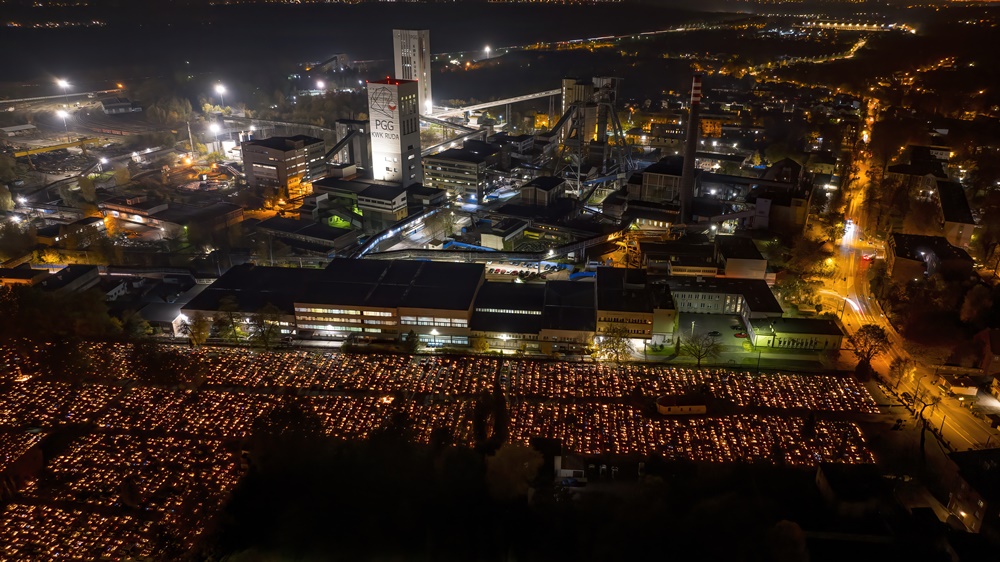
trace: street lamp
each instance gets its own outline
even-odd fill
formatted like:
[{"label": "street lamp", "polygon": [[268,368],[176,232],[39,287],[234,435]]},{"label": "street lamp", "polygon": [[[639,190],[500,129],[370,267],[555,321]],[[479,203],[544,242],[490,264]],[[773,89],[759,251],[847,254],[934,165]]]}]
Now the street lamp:
[{"label": "street lamp", "polygon": [[108,159],[103,157],[99,159],[99,164],[98,168],[100,172],[103,172],[103,166],[108,163]]},{"label": "street lamp", "polygon": [[221,84],[217,84],[214,89],[219,96],[220,100],[220,106],[225,108],[224,99],[224,95],[226,92],[225,86]]},{"label": "street lamp", "polygon": [[64,96],[64,100],[67,105],[68,103],[68,96],[67,91],[70,86],[69,82],[64,79],[57,79],[56,82],[58,86],[62,89]]},{"label": "street lamp", "polygon": [[485,47],[486,58],[489,59],[490,57],[491,48],[488,46]]},{"label": "street lamp", "polygon": [[69,113],[63,110],[58,110],[56,113],[57,117],[61,118],[64,124],[64,128],[67,135],[67,141],[69,140],[68,129],[68,125],[66,120],[69,115]]},{"label": "street lamp", "polygon": [[320,90],[325,90],[325,82],[321,80],[320,80],[318,81],[317,82],[317,89]]}]

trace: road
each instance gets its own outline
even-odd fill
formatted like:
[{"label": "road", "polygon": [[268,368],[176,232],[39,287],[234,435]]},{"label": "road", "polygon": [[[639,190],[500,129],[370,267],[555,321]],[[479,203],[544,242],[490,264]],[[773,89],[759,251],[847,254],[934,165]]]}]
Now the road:
[{"label": "road", "polygon": [[[836,257],[842,275],[827,284],[823,292],[843,301],[843,320],[848,332],[852,333],[865,324],[875,324],[883,327],[889,336],[890,348],[873,361],[873,368],[881,374],[888,374],[890,362],[898,357],[913,360],[916,368],[912,376],[903,377],[896,390],[897,394],[907,393],[911,396],[924,396],[926,401],[940,400],[937,404],[927,407],[923,414],[931,426],[939,430],[944,440],[955,450],[965,450],[1000,443],[1000,434],[971,413],[960,400],[942,394],[935,384],[937,376],[934,369],[925,364],[918,358],[911,357],[906,350],[903,338],[890,323],[876,300],[871,296],[868,278],[868,270],[873,260],[864,259],[865,255],[878,254],[881,247],[863,236],[869,221],[863,196],[869,162],[862,152],[857,161],[857,172],[844,185],[848,189],[845,216],[849,219],[839,251]],[[915,410],[919,414],[922,404],[917,401]]]}]

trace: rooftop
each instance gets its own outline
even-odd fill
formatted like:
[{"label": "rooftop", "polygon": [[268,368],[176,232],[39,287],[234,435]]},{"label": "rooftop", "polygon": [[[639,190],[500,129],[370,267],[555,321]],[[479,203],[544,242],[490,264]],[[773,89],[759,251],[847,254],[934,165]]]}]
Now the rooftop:
[{"label": "rooftop", "polygon": [[642,171],[643,174],[658,174],[674,176],[682,176],[683,157],[677,156],[671,156],[662,159],[658,162],[651,165]]},{"label": "rooftop", "polygon": [[655,309],[673,308],[673,304],[668,286],[662,284],[656,285],[647,284],[646,271],[642,269],[636,269],[601,267],[597,269],[596,282],[597,310],[650,313]]},{"label": "rooftop", "polygon": [[960,476],[975,490],[993,506],[1000,498],[1000,449],[989,449],[985,450],[973,450],[953,453],[949,455],[958,467]]},{"label": "rooftop", "polygon": [[487,158],[472,151],[461,148],[450,148],[442,152],[424,157],[424,162],[431,160],[438,159],[453,160],[479,164],[486,162]]},{"label": "rooftop", "polygon": [[975,224],[964,188],[959,184],[954,182],[938,181],[937,184],[941,208],[946,222],[966,224]]},{"label": "rooftop", "polygon": [[763,260],[764,259],[756,245],[751,238],[743,236],[724,235],[720,235],[715,237],[715,243],[720,254],[727,259]]},{"label": "rooftop", "polygon": [[544,191],[551,191],[565,184],[567,182],[564,178],[553,176],[539,176],[526,184],[522,187],[532,187]]},{"label": "rooftop", "polygon": [[954,260],[973,261],[968,253],[964,250],[951,245],[944,237],[896,233],[891,233],[890,244],[896,257],[920,261],[924,261],[926,253],[931,252],[943,261]]},{"label": "rooftop", "polygon": [[367,188],[362,191],[358,195],[373,199],[392,201],[398,198],[402,195],[406,193],[406,188],[399,186],[395,186],[376,184],[370,184]]},{"label": "rooftop", "polygon": [[165,210],[156,213],[152,216],[158,220],[179,224],[190,223],[209,220],[214,218],[232,213],[241,211],[242,209],[239,205],[223,202],[216,202],[208,205],[198,206],[194,205],[176,204],[171,205]]},{"label": "rooftop", "polygon": [[302,147],[296,145],[301,143],[303,147],[318,143],[325,143],[325,140],[305,135],[295,135],[288,137],[283,137],[279,136],[262,139],[256,139],[244,142],[243,146],[258,146],[278,150],[287,151]]},{"label": "rooftop", "polygon": [[684,291],[731,294],[742,294],[752,312],[759,313],[774,313],[781,314],[783,310],[765,281],[760,279],[726,278],[709,278],[681,276],[669,276],[664,281],[674,294]]},{"label": "rooftop", "polygon": [[249,264],[233,267],[186,306],[190,310],[216,311],[222,298],[233,296],[241,312],[254,312],[269,302],[290,315],[294,313],[294,303],[300,303],[381,308],[419,308],[453,310],[469,310],[484,274],[484,265],[445,262],[335,259],[323,270],[297,269],[257,266]]},{"label": "rooftop", "polygon": [[566,330],[571,331],[596,331],[596,313],[595,284],[588,282],[562,281],[550,281],[545,284],[545,304],[542,319],[542,329]]},{"label": "rooftop", "polygon": [[351,230],[333,227],[309,221],[274,216],[259,223],[256,228],[268,230],[284,234],[290,234],[325,240],[332,242],[343,236],[352,232]]},{"label": "rooftop", "polygon": [[18,267],[14,268],[0,268],[0,279],[12,279],[29,280],[38,277],[48,275],[47,271],[32,269],[29,267]]},{"label": "rooftop", "polygon": [[942,179],[947,178],[940,164],[935,162],[919,162],[911,164],[901,164],[889,166],[887,170],[889,174],[897,174],[913,176],[921,176],[932,175],[937,178]]}]

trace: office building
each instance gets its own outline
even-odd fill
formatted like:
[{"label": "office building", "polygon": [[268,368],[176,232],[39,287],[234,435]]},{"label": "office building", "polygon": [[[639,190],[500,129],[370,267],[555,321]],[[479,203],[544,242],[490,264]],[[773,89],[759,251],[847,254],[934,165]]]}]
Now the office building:
[{"label": "office building", "polygon": [[369,106],[369,127],[372,157],[372,174],[376,180],[396,182],[405,187],[422,181],[420,136],[419,132],[418,83],[413,80],[388,79],[367,83]]},{"label": "office building", "polygon": [[431,70],[431,56],[429,42],[429,30],[411,30],[393,29],[393,37],[395,76],[400,79],[416,81],[418,88],[418,111],[429,115],[432,109]]},{"label": "office building", "polygon": [[272,137],[265,139],[245,141],[242,145],[243,160],[247,183],[250,187],[265,190],[285,199],[298,199],[311,193],[311,182],[326,175],[325,159],[326,147],[322,139],[301,135],[290,137]]}]

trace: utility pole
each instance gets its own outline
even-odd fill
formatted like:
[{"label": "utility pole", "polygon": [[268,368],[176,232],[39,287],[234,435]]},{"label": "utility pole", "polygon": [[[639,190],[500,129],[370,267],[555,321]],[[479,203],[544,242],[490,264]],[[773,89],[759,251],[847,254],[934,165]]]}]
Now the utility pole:
[{"label": "utility pole", "polygon": [[190,122],[191,121],[187,121],[187,128],[189,139],[190,151],[193,155],[196,152],[195,145],[193,141],[193,136],[191,131]]}]

